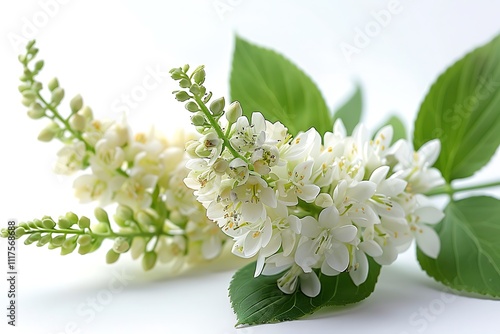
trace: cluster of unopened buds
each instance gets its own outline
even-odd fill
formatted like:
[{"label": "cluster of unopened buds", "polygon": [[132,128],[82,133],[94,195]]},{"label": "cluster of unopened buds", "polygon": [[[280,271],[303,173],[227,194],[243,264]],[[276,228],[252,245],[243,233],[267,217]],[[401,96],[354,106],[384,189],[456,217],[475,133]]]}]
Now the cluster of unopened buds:
[{"label": "cluster of unopened buds", "polygon": [[427,225],[438,223],[443,217],[443,212],[431,203],[424,194],[444,182],[440,172],[432,167],[440,152],[439,140],[429,141],[416,152],[407,140],[400,140],[392,144],[393,130],[391,126],[384,127],[372,138],[365,127],[360,123],[349,136],[341,121],[336,122],[333,129],[322,136],[313,128],[292,136],[281,122],[270,123],[258,111],[251,114],[250,119],[244,116],[239,102],[234,102],[226,107],[223,97],[210,102],[212,95],[204,86],[205,72],[203,67],[198,67],[190,74],[188,65],[170,70],[172,78],[178,81],[181,89],[174,92],[177,100],[186,103],[186,109],[193,113],[192,122],[202,136],[187,143],[186,149],[190,157],[186,167],[190,170],[185,182],[206,210],[209,219],[216,221],[221,230],[235,241],[231,252],[243,258],[257,257],[255,276],[282,274],[277,282],[280,289],[287,294],[293,293],[299,287],[306,296],[313,297],[319,294],[321,286],[317,273],[333,276],[347,271],[355,285],[361,285],[367,278],[370,257],[380,265],[389,265],[416,240],[420,249],[430,257],[436,258],[440,249],[440,241],[435,231]]},{"label": "cluster of unopened buds", "polygon": [[179,130],[167,138],[152,130],[148,133],[138,133],[134,135],[125,121],[107,121],[94,118],[91,108],[85,104],[80,94],[71,99],[68,114],[63,116],[61,103],[65,94],[57,79],[52,79],[47,86],[50,99],[44,98],[43,84],[35,79],[43,66],[43,61],[34,61],[38,50],[31,41],[27,46],[27,53],[19,58],[24,68],[19,89],[23,97],[22,103],[28,108],[28,116],[34,119],[49,119],[49,125],[39,133],[38,139],[45,142],[57,139],[64,145],[57,154],[58,158],[55,167],[55,172],[64,175],[78,174],[74,182],[75,195],[83,203],[96,202],[103,207],[112,203],[117,208],[111,223],[106,211],[99,206],[95,211],[97,224],[92,224],[88,217],[79,217],[71,212],[56,219],[48,216],[28,222],[20,223],[16,231],[18,237],[26,235],[25,244],[35,243],[39,246],[47,245],[51,249],[60,248],[62,254],[69,254],[77,248],[80,254],[86,254],[99,248],[105,239],[111,239],[115,241],[107,256],[107,261],[111,263],[116,261],[122,253],[130,251],[134,259],[142,256],[143,268],[148,270],[154,267],[157,261],[170,264],[173,271],[183,268],[185,264],[213,259],[221,253],[224,242],[228,239],[213,222],[206,217],[204,208],[197,202],[192,190],[183,183],[189,171],[185,166],[188,157],[184,149],[186,141],[197,137],[196,133],[189,134]]}]

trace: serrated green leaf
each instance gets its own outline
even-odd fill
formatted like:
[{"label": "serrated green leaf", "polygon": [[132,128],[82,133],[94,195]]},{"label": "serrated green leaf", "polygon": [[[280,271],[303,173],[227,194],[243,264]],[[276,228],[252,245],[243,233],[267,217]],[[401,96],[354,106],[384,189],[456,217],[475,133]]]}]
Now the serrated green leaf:
[{"label": "serrated green leaf", "polygon": [[358,84],[354,93],[334,114],[334,123],[337,119],[341,119],[345,126],[348,134],[352,133],[356,125],[361,121],[362,113],[362,94],[361,89]]},{"label": "serrated green leaf", "polygon": [[403,122],[399,116],[393,115],[385,122],[378,129],[375,133],[376,133],[385,126],[390,124],[393,128],[393,137],[391,143],[391,145],[400,139],[407,139],[407,133],[406,128]]},{"label": "serrated green leaf", "polygon": [[500,218],[500,201],[494,198],[482,196],[484,197],[473,197],[450,203],[446,209],[444,220],[437,225],[436,229],[441,241],[441,249],[437,259],[430,258],[417,249],[417,257],[422,268],[432,277],[450,287],[457,290],[472,292],[495,297],[500,297]]},{"label": "serrated green leaf", "polygon": [[322,95],[315,84],[304,72],[283,56],[271,50],[256,46],[236,36],[230,83],[231,99],[239,101],[243,109],[244,114],[248,116],[255,111],[261,112],[267,120],[272,122],[279,121],[285,125],[292,134],[314,127],[322,134],[327,131],[331,131],[333,127],[332,118]]},{"label": "serrated green leaf", "polygon": [[446,70],[437,80],[430,90],[422,104],[415,124],[414,139],[414,145],[417,149],[426,142],[434,138],[440,138],[442,147],[440,156],[435,165],[442,173],[444,178],[449,182],[455,179],[469,177],[488,163],[500,144],[500,36],[494,39],[489,43],[473,51]]},{"label": "serrated green leaf", "polygon": [[238,325],[252,325],[279,322],[293,320],[312,313],[325,306],[339,306],[358,302],[368,297],[374,290],[381,267],[369,257],[369,272],[367,280],[359,286],[354,285],[348,273],[344,272],[337,276],[329,276],[318,274],[321,282],[321,292],[317,297],[311,298],[303,294],[298,288],[294,294],[284,294],[277,286],[277,279],[281,277],[283,273],[278,275],[253,277],[255,270],[255,263],[250,264],[238,270],[231,281],[229,291],[232,306],[238,320]]}]

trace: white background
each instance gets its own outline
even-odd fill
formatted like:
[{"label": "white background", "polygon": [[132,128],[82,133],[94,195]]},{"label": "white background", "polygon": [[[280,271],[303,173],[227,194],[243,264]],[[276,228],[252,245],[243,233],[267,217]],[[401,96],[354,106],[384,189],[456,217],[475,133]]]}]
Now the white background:
[{"label": "white background", "polygon": [[[349,96],[357,80],[363,87],[367,124],[373,129],[392,112],[401,113],[410,128],[419,105],[436,76],[467,52],[493,38],[500,30],[498,2],[492,0],[400,1],[400,13],[391,16],[385,25],[349,63],[339,47],[343,42],[355,46],[355,29],[364,29],[375,22],[372,12],[388,8],[389,1],[357,1],[352,3],[333,1],[198,0],[182,1],[82,1],[3,1],[0,6],[1,37],[0,42],[0,139],[2,156],[0,167],[0,225],[12,217],[22,221],[48,214],[56,216],[70,210],[80,213],[90,213],[93,206],[82,206],[72,197],[71,178],[56,177],[51,171],[59,143],[42,144],[35,139],[44,122],[30,120],[25,114],[17,88],[21,68],[16,59],[22,48],[11,40],[24,37],[37,38],[41,56],[46,62],[43,79],[58,76],[69,97],[80,92],[98,117],[116,118],[122,94],[129,94],[140,85],[150,69],[160,71],[159,85],[126,113],[136,131],[147,130],[153,123],[161,132],[188,125],[188,115],[169,93],[176,87],[165,74],[168,69],[188,63],[207,65],[208,85],[217,95],[227,95],[234,34],[282,52],[309,74],[321,89],[330,107],[338,106]],[[139,264],[124,260],[112,266],[105,265],[103,252],[82,257],[77,254],[61,257],[56,252],[19,245],[19,333],[102,333],[119,332],[248,334],[317,332],[384,333],[498,333],[499,302],[447,294],[445,288],[426,276],[417,263],[412,249],[391,266],[383,269],[376,291],[370,298],[357,305],[341,309],[322,311],[304,320],[237,330],[227,294],[227,289],[233,270],[230,257],[200,271],[169,279],[162,268],[143,274]],[[125,271],[124,290],[109,295],[108,287],[118,273]],[[493,179],[500,163],[498,154],[491,165],[478,175],[479,180]],[[89,299],[109,297],[92,316],[89,312]],[[5,280],[1,274],[0,303],[2,309],[7,300]],[[2,310],[0,316],[2,327],[7,322]],[[0,240],[0,250],[5,253],[5,240]]]}]

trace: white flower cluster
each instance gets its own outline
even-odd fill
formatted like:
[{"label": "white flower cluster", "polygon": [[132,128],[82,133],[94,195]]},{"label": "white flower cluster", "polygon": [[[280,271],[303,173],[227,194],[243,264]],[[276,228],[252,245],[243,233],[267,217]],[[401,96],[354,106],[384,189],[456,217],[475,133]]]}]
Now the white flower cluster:
[{"label": "white flower cluster", "polygon": [[333,131],[325,134],[322,138],[314,128],[292,137],[282,123],[270,123],[259,113],[253,113],[250,121],[238,111],[239,104],[234,102],[226,116],[229,122],[222,124],[223,118],[217,120],[218,131],[214,126],[205,128],[200,139],[189,142],[187,150],[193,158],[186,163],[190,171],[185,183],[194,190],[198,200],[207,210],[208,217],[217,222],[222,231],[234,240],[233,253],[244,258],[257,257],[255,276],[283,273],[277,284],[284,293],[293,293],[299,285],[303,293],[311,297],[318,295],[321,288],[315,269],[326,275],[332,276],[347,271],[355,284],[360,285],[366,280],[368,272],[368,255],[381,265],[387,265],[396,260],[398,254],[406,250],[415,238],[421,250],[429,256],[437,257],[440,247],[438,236],[427,224],[435,224],[442,219],[443,213],[429,202],[423,193],[443,183],[440,172],[432,166],[440,152],[440,143],[436,140],[427,143],[416,153],[408,141],[400,139],[392,146],[393,129],[389,126],[384,127],[371,139],[364,125],[358,125],[350,137],[340,120],[335,123]]},{"label": "white flower cluster", "polygon": [[[170,140],[151,130],[148,134],[140,133],[133,135],[126,122],[104,121],[94,119],[89,107],[84,107],[71,117],[78,117],[78,128],[84,141],[76,139],[66,145],[59,151],[55,171],[61,174],[69,175],[90,167],[90,173],[79,175],[74,182],[75,195],[83,203],[97,201],[102,205],[113,203],[120,205],[117,213],[118,219],[126,220],[127,212],[131,212],[145,231],[154,232],[159,226],[151,226],[153,221],[157,221],[160,214],[158,207],[153,205],[158,198],[167,213],[168,221],[162,223],[163,232],[170,234],[160,236],[153,249],[157,253],[159,262],[168,262],[176,269],[180,269],[185,262],[212,259],[218,256],[227,237],[221,232],[215,223],[207,218],[202,207],[193,195],[193,191],[186,186],[183,181],[189,171],[185,166],[187,156],[184,148],[187,141],[196,137],[180,130],[173,134]],[[147,245],[151,238],[138,236],[133,239],[131,249],[132,257],[137,258],[146,251]]]}]

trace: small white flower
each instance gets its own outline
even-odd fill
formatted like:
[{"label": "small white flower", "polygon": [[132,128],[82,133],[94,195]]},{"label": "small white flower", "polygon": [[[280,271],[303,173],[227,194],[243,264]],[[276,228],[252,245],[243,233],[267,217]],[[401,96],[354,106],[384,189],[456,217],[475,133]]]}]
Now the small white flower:
[{"label": "small white flower", "polygon": [[78,141],[68,145],[66,145],[59,150],[57,154],[58,158],[54,168],[54,172],[58,174],[70,175],[79,170],[83,169],[83,162],[86,155],[86,149],[84,143],[80,141]]},{"label": "small white flower", "polygon": [[279,196],[279,199],[288,205],[296,205],[299,198],[309,203],[314,201],[316,197],[320,192],[320,188],[316,185],[311,183],[311,179],[312,169],[314,162],[313,160],[307,160],[297,165],[292,171],[288,173],[288,180],[279,180],[277,183]]},{"label": "small white flower", "polygon": [[266,215],[266,206],[273,208],[277,206],[277,200],[274,192],[263,179],[257,176],[250,176],[245,183],[233,189],[231,193],[231,199],[234,203],[241,202],[241,212],[244,220],[251,222],[261,219],[265,219]]}]

